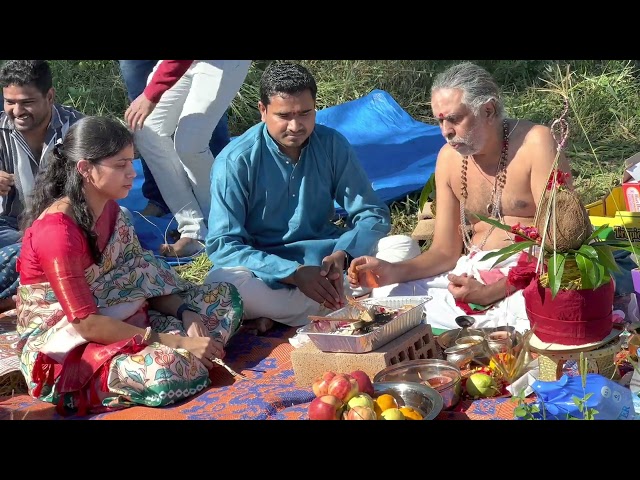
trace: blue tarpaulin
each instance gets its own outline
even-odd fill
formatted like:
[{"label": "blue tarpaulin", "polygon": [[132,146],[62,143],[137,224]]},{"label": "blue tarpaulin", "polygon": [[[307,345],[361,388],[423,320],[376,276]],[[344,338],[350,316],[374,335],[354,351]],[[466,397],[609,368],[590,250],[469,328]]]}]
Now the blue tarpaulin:
[{"label": "blue tarpaulin", "polygon": [[322,110],[317,113],[317,122],[334,128],[342,133],[354,147],[361,162],[371,181],[374,188],[386,203],[405,198],[407,194],[421,190],[434,171],[437,154],[445,142],[438,127],[419,122],[402,109],[389,93],[381,90],[373,90],[370,94],[355,100]]},{"label": "blue tarpaulin", "polygon": [[[370,94],[355,100],[317,111],[317,123],[333,127],[342,133],[354,147],[358,156],[374,187],[386,203],[405,198],[408,194],[421,190],[434,171],[437,154],[444,142],[439,127],[417,121],[401,108],[387,92],[374,89]],[[144,218],[138,212],[144,209],[146,201],[141,192],[143,177],[141,163],[135,160],[134,165],[138,174],[128,197],[118,202],[133,212],[136,231],[143,246],[157,253],[159,245],[164,242],[168,230],[178,228],[176,223],[169,214],[162,218],[150,217]],[[188,262],[190,258],[174,259],[166,258],[169,263],[176,264]]]}]

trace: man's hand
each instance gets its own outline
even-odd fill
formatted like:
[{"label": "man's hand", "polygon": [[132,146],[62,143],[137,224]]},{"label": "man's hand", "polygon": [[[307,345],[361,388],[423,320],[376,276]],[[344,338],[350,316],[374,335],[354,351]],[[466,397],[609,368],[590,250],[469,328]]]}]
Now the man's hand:
[{"label": "man's hand", "polygon": [[329,269],[328,275],[322,275],[321,271],[323,267],[313,266],[299,266],[293,276],[293,283],[308,297],[329,309],[335,310],[344,306],[341,294],[336,288],[335,284],[329,276],[335,277],[336,273],[333,264]]},{"label": "man's hand", "polygon": [[14,185],[14,174],[10,174],[4,171],[0,171],[0,196],[4,196],[8,195]]},{"label": "man's hand", "polygon": [[392,283],[394,283],[391,275],[393,267],[391,263],[371,256],[362,256],[352,260],[347,272],[350,285],[353,288],[363,287],[370,288],[374,288]]},{"label": "man's hand", "polygon": [[157,104],[150,101],[142,92],[129,106],[126,111],[124,117],[126,122],[133,131],[142,129],[145,120],[155,108]]},{"label": "man's hand", "polygon": [[344,306],[343,297],[344,299],[344,286],[343,273],[346,256],[346,252],[339,250],[323,258],[320,273],[320,275],[323,275],[331,281],[338,294],[340,301],[340,307]]},{"label": "man's hand", "polygon": [[494,299],[490,298],[488,287],[471,276],[465,273],[460,275],[449,274],[447,277],[450,282],[448,289],[455,299],[467,303],[474,303],[480,305],[489,305],[495,301]]}]

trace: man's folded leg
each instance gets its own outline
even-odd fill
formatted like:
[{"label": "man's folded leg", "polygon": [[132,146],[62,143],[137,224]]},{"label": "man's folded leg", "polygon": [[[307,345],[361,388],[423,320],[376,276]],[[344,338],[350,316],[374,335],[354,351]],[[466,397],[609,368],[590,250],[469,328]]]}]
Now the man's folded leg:
[{"label": "man's folded leg", "polygon": [[243,300],[244,308],[244,318],[249,321],[263,317],[290,326],[303,326],[309,322],[308,315],[325,315],[328,311],[317,302],[304,295],[298,288],[292,288],[272,289],[248,269],[244,267],[225,267],[211,270],[204,279],[204,283],[226,282],[232,283],[238,290]]}]

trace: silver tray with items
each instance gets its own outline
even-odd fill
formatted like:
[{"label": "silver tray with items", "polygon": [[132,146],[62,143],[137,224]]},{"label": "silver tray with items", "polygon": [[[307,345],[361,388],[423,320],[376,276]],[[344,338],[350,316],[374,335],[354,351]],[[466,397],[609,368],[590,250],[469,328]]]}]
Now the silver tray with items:
[{"label": "silver tray with items", "polygon": [[317,348],[325,352],[346,353],[365,353],[379,348],[417,326],[424,320],[424,305],[432,298],[428,296],[397,296],[399,297],[371,298],[357,302],[364,307],[384,307],[391,310],[399,309],[404,311],[385,323],[378,325],[374,322],[368,327],[371,331],[360,334],[345,334],[347,322],[343,323],[332,319],[353,318],[358,318],[360,311],[355,305],[349,305],[326,315],[326,320],[318,320],[319,317],[312,317],[316,320],[298,330],[298,333],[307,335]]}]

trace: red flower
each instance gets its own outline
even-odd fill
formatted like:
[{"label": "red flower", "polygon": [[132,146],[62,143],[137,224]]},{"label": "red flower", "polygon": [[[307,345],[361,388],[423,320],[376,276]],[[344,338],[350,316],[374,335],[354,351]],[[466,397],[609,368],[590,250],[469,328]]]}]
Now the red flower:
[{"label": "red flower", "polygon": [[540,241],[540,236],[537,230],[534,226],[522,227],[519,222],[511,227],[511,233],[515,235],[514,240],[515,242],[530,241]]},{"label": "red flower", "polygon": [[527,264],[519,264],[510,268],[508,274],[508,283],[514,287],[519,290],[524,288],[528,286],[536,275],[535,263],[532,262]]},{"label": "red flower", "polygon": [[554,186],[554,181],[557,189],[567,184],[567,181],[570,175],[570,172],[564,172],[555,168],[551,173],[547,185],[547,190],[551,190]]}]

